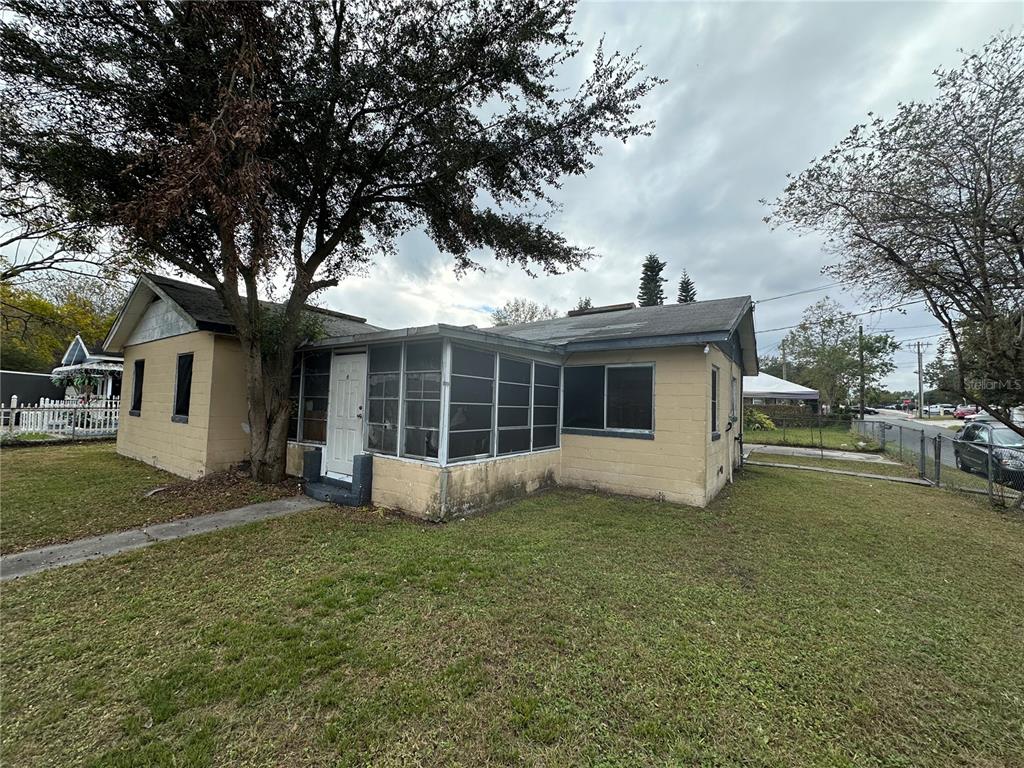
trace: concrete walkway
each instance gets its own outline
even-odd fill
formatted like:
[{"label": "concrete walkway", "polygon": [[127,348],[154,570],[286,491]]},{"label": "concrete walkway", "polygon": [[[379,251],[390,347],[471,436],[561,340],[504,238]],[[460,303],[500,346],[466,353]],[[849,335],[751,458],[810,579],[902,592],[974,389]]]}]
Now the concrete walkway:
[{"label": "concrete walkway", "polygon": [[839,450],[784,446],[753,444],[744,443],[744,449],[749,449],[750,453],[756,453],[819,458],[827,458],[840,460],[895,465],[900,463],[878,453],[845,451]]},{"label": "concrete walkway", "polygon": [[0,557],[0,580],[4,581],[93,559],[104,558],[149,546],[159,542],[179,539],[291,514],[324,505],[323,503],[305,496],[296,496],[150,526],[80,539],[69,542],[7,555]]}]

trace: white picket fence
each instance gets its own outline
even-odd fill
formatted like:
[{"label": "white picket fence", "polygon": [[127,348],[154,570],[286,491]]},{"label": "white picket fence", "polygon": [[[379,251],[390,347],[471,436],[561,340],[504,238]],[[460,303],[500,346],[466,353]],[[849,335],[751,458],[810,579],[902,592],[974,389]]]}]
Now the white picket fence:
[{"label": "white picket fence", "polygon": [[49,435],[54,438],[75,439],[107,436],[116,434],[118,426],[120,398],[94,399],[87,402],[80,398],[69,398],[62,400],[42,398],[37,405],[27,406],[20,405],[16,396],[12,396],[10,405],[2,408],[2,432],[16,435],[29,433]]}]

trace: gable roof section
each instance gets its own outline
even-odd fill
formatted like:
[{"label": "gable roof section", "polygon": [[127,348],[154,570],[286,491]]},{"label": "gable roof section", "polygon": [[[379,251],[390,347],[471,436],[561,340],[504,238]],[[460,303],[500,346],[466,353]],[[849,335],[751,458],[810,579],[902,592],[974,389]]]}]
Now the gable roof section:
[{"label": "gable roof section", "polygon": [[[192,330],[201,330],[234,335],[235,327],[226,308],[214,289],[158,275],[146,273],[139,277],[128,298],[114,322],[103,345],[104,349],[121,350],[149,304],[158,299],[165,300],[187,323]],[[366,323],[364,318],[307,305],[307,309],[318,314],[323,320],[325,333],[329,336],[341,336],[383,330]],[[283,306],[277,302],[261,301],[261,305],[266,308]]]},{"label": "gable roof section", "polygon": [[91,352],[79,334],[76,334],[63,356],[61,362],[61,366],[75,365],[87,362],[104,361],[117,361],[124,357],[120,354],[114,354],[103,352]]}]

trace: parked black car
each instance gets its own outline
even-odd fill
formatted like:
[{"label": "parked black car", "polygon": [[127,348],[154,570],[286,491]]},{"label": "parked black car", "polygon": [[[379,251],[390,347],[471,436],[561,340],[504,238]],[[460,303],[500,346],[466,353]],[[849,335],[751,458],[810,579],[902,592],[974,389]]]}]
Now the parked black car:
[{"label": "parked black car", "polygon": [[991,445],[993,478],[995,482],[1009,485],[1017,489],[1024,488],[1024,438],[1003,424],[992,422],[974,422],[963,426],[954,439],[954,453],[957,466],[967,472],[977,471],[987,475],[989,458],[989,445]]}]

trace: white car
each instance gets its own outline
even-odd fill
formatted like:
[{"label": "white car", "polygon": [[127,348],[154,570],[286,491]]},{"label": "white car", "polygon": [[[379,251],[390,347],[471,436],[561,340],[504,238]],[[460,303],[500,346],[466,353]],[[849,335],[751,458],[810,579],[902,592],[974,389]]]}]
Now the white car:
[{"label": "white car", "polygon": [[955,409],[952,404],[934,404],[926,407],[925,411],[927,415],[931,416],[952,415]]}]

